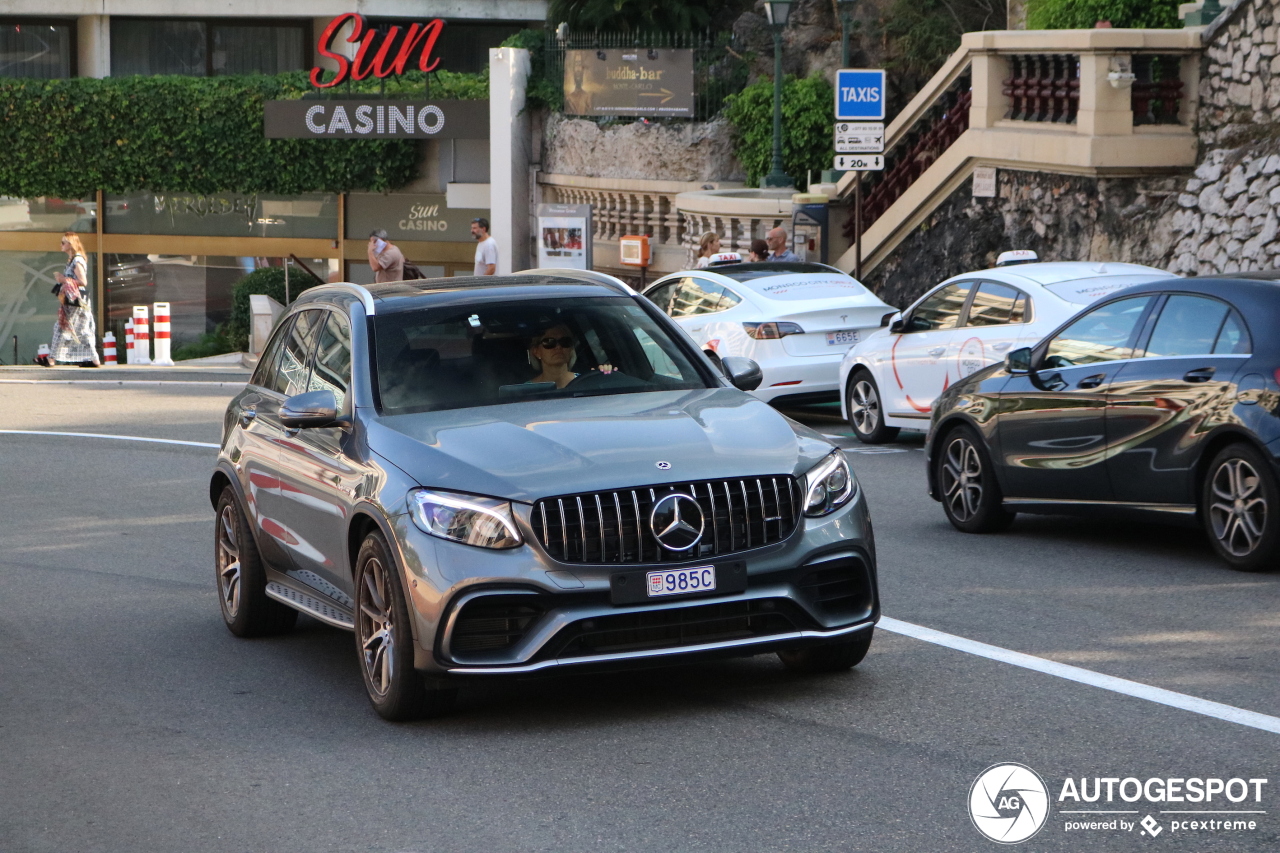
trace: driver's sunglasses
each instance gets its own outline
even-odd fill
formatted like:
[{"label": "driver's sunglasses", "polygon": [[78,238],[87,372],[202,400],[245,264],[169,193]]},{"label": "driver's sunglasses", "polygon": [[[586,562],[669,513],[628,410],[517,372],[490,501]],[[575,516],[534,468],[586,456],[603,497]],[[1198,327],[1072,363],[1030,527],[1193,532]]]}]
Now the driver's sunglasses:
[{"label": "driver's sunglasses", "polygon": [[569,349],[573,348],[575,344],[575,339],[569,336],[559,337],[560,338],[551,337],[543,338],[539,343],[540,347],[544,349],[550,349],[558,347]]}]

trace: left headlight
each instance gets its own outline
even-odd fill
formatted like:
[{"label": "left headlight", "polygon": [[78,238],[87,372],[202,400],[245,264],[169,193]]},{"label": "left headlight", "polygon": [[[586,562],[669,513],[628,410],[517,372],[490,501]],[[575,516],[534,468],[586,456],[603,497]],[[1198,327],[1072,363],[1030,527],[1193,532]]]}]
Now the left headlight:
[{"label": "left headlight", "polygon": [[409,500],[411,514],[416,525],[424,532],[434,536],[470,545],[498,549],[514,548],[522,544],[522,537],[513,517],[510,502],[462,494],[421,489],[410,493]]},{"label": "left headlight", "polygon": [[805,475],[805,494],[804,515],[812,517],[820,517],[828,514],[852,500],[857,494],[858,486],[849,467],[847,460],[841,450],[836,449]]}]

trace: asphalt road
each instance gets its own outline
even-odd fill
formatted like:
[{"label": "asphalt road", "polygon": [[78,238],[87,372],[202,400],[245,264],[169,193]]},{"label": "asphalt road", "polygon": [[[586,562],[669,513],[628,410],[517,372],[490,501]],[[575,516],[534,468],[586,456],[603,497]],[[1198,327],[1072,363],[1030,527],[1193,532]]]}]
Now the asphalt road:
[{"label": "asphalt road", "polygon": [[[970,785],[992,763],[1021,761],[1046,779],[1053,799],[1067,776],[1268,778],[1261,803],[1214,805],[1267,811],[1248,832],[1067,832],[1056,801],[1045,828],[1020,849],[1066,851],[1142,849],[1268,851],[1280,848],[1280,735],[1001,663],[881,630],[865,662],[848,675],[792,676],[771,656],[629,674],[484,684],[464,690],[458,713],[443,720],[402,725],[384,723],[367,705],[350,635],[304,618],[288,637],[243,642],[221,625],[213,579],[209,449],[58,436],[0,435],[0,851],[172,853],[191,851],[975,851],[999,849],[976,831],[966,810]],[[1266,714],[1278,713],[1280,574],[1243,575],[1221,566],[1194,529],[1021,517],[1008,533],[985,537],[957,534],[925,494],[919,437],[898,444],[852,457],[876,521],[884,613],[897,619],[1025,653]],[[217,442],[217,419],[232,389],[0,385],[0,429],[105,433]],[[826,432],[848,433],[837,421],[811,411],[803,419]],[[1128,820],[1182,807],[1136,803]]]}]

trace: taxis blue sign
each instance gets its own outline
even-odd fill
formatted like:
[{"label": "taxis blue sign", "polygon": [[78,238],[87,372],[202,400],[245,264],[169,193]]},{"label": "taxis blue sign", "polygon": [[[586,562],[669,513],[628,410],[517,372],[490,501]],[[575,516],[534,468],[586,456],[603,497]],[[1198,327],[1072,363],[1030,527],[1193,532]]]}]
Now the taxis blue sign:
[{"label": "taxis blue sign", "polygon": [[885,71],[881,69],[841,69],[837,71],[835,93],[835,118],[839,121],[883,121],[885,117]]}]

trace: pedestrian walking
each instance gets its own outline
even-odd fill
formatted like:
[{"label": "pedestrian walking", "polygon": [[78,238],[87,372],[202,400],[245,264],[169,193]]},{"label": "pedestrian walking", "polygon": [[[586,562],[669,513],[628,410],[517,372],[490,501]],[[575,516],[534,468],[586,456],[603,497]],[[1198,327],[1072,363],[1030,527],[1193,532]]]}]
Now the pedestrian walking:
[{"label": "pedestrian walking", "polygon": [[91,306],[87,282],[87,258],[79,237],[75,233],[65,232],[60,247],[69,259],[62,273],[55,273],[56,284],[52,291],[58,297],[59,309],[53,328],[49,355],[36,359],[37,363],[52,366],[57,363],[75,363],[85,367],[100,367],[100,361],[96,348],[96,325]]},{"label": "pedestrian walking", "polygon": [[495,275],[497,271],[498,255],[498,249],[496,241],[489,233],[489,223],[486,218],[480,217],[473,220],[471,226],[471,233],[478,242],[474,260],[474,275],[479,276]]},{"label": "pedestrian walking", "polygon": [[386,230],[379,229],[371,232],[367,248],[367,257],[375,275],[375,282],[393,282],[405,280],[405,258],[400,249],[390,242]]},{"label": "pedestrian walking", "polygon": [[756,238],[751,241],[749,252],[749,262],[758,263],[768,261],[770,252],[768,246],[764,239]]},{"label": "pedestrian walking", "polygon": [[788,241],[788,235],[785,229],[779,227],[769,230],[766,236],[767,246],[771,253],[767,260],[781,262],[801,262],[800,258],[787,247]]},{"label": "pedestrian walking", "polygon": [[721,252],[721,243],[719,235],[713,231],[707,231],[699,238],[699,253],[694,268],[701,269],[708,267],[712,256]]}]

